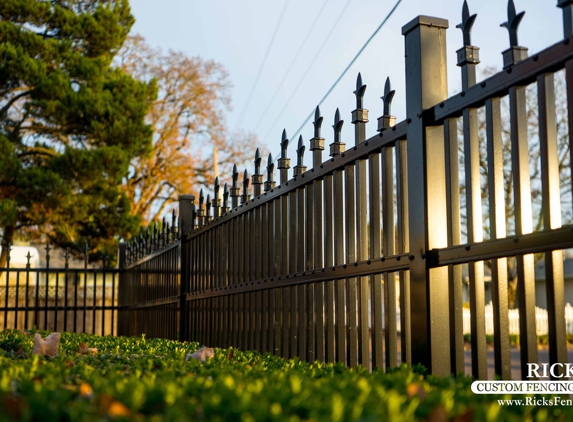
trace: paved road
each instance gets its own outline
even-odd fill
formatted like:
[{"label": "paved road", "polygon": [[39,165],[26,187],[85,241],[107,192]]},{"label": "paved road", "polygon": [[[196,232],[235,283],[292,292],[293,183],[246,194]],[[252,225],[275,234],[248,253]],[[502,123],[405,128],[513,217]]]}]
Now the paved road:
[{"label": "paved road", "polygon": [[[511,373],[512,379],[521,379],[520,360],[520,350],[516,347],[512,347],[510,351],[511,361]],[[494,350],[487,350],[488,372],[488,379],[494,379]],[[471,375],[471,350],[465,350],[465,372],[467,375]],[[549,363],[549,350],[538,350],[538,363]],[[568,362],[573,363],[573,349],[568,349]]]}]

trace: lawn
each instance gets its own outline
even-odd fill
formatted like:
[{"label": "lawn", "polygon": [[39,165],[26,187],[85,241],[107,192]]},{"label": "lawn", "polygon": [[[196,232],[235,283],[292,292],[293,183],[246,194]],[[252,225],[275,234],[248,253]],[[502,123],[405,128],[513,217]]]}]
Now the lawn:
[{"label": "lawn", "polygon": [[132,338],[62,333],[58,355],[51,358],[32,354],[34,333],[4,331],[0,333],[0,420],[74,421],[127,420],[175,421],[190,420],[270,421],[428,420],[432,421],[507,420],[573,420],[573,409],[565,407],[499,406],[496,400],[510,396],[475,395],[470,391],[471,378],[423,376],[421,369],[397,368],[387,373],[347,368],[340,364],[309,363],[246,351],[215,349],[215,355],[204,363],[195,359],[186,360],[187,355],[199,349],[199,344],[140,337]]}]

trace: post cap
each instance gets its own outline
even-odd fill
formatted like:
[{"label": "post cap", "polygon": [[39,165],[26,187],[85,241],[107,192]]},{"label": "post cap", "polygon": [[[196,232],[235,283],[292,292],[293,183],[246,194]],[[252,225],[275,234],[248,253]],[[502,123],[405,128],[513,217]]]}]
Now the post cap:
[{"label": "post cap", "polygon": [[195,201],[195,196],[190,194],[183,194],[178,197],[178,201],[187,200]]},{"label": "post cap", "polygon": [[424,15],[420,15],[402,27],[402,35],[405,35],[413,30],[419,26],[423,25],[433,27],[443,28],[445,29],[449,28],[449,23],[447,19],[438,18]]}]

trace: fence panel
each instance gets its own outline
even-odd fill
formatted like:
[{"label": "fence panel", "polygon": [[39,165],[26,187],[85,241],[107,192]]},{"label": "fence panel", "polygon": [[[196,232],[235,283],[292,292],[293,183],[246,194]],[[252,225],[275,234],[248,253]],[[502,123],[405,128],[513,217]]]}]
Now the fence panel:
[{"label": "fence panel", "polygon": [[[384,112],[378,119],[377,134],[366,139],[368,112],[362,103],[366,87],[359,73],[355,89],[356,103],[351,122],[355,127],[354,145],[347,150],[340,133],[344,122],[336,110],[328,159],[323,160],[322,114],[317,106],[310,146],[313,168],[304,167],[305,142],[299,137],[295,163],[289,180],[288,138],[284,130],[277,165],[281,185],[274,183],[275,160],[269,155],[265,181],[258,150],[255,155],[254,173],[250,178],[246,169],[239,187],[239,171],[234,167],[230,189],[225,184],[222,202],[217,178],[213,200],[200,193],[197,207],[191,195],[180,199],[181,230],[170,238],[170,245],[148,252],[148,238],[137,239],[127,251],[121,312],[137,312],[129,332],[135,333],[145,328],[160,336],[162,331],[150,323],[145,310],[170,305],[169,327],[177,326],[175,304],[179,303],[179,338],[214,345],[250,348],[311,361],[317,359],[373,368],[422,363],[434,374],[459,373],[465,371],[464,333],[471,333],[471,373],[478,378],[487,378],[487,335],[493,332],[495,375],[510,378],[510,334],[515,332],[513,311],[509,310],[508,287],[516,284],[522,373],[525,378],[526,363],[537,361],[537,332],[548,332],[551,363],[566,362],[567,309],[564,304],[563,250],[573,247],[571,225],[562,225],[560,197],[571,182],[570,172],[564,189],[557,160],[570,143],[558,144],[556,132],[554,73],[565,69],[568,105],[572,103],[571,2],[559,2],[564,11],[565,40],[527,58],[527,49],[517,45],[518,20],[514,7],[508,7],[509,48],[503,52],[504,70],[477,84],[476,67],[479,62],[479,48],[471,45],[470,34],[475,18],[464,3],[461,25],[464,43],[458,54],[463,92],[447,98],[446,35],[448,21],[421,15],[403,27],[406,55],[406,119],[398,124],[390,112],[393,93],[388,79],[383,96]],[[544,255],[548,310],[547,317],[535,307],[535,260]],[[131,297],[132,290],[150,291],[159,276],[156,261],[171,255],[167,272],[172,288],[147,298]],[[530,145],[539,147],[539,176],[531,169]],[[469,309],[463,308],[464,283],[463,268],[467,268]],[[485,306],[486,277],[491,277],[492,306]],[[536,106],[526,105],[530,89],[537,91]],[[543,214],[539,224],[531,224],[534,210]],[[528,124],[535,126],[536,139],[528,131]]]}]

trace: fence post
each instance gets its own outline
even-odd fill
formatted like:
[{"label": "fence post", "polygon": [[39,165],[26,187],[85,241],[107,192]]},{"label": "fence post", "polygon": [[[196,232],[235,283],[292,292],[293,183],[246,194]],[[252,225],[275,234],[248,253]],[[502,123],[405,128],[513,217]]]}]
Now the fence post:
[{"label": "fence post", "polygon": [[444,375],[450,373],[450,355],[448,301],[448,267],[431,268],[431,249],[447,246],[447,217],[445,179],[445,154],[443,125],[427,127],[423,111],[447,99],[446,30],[448,26],[448,20],[425,16],[418,16],[402,28],[402,33],[405,37],[406,65],[406,86],[408,185],[410,249],[412,261],[410,266],[411,284],[411,312],[412,364],[422,363],[433,374]]},{"label": "fence post", "polygon": [[191,195],[179,195],[179,219],[180,223],[179,232],[179,241],[181,273],[180,286],[179,326],[179,335],[180,341],[189,341],[190,330],[189,317],[189,304],[187,300],[187,294],[190,293],[190,286],[191,266],[190,242],[187,241],[186,236],[192,231],[194,222],[194,203],[195,196]]}]

